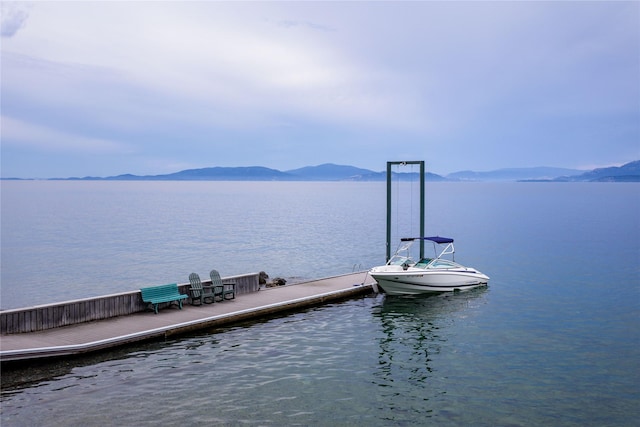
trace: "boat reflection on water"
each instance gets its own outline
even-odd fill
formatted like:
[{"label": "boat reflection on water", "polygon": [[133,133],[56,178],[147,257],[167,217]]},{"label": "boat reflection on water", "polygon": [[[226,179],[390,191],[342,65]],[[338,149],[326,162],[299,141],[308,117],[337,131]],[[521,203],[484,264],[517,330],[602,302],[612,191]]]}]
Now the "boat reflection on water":
[{"label": "boat reflection on water", "polygon": [[[406,296],[379,296],[380,304],[372,311],[374,318],[379,318],[382,332],[379,339],[378,370],[375,375],[381,394],[397,395],[406,384],[407,390],[414,390],[414,395],[404,396],[416,411],[425,414],[425,400],[435,399],[446,392],[446,378],[436,372],[439,359],[447,359],[448,355],[457,351],[447,338],[455,334],[456,322],[468,316],[482,302],[487,290],[486,286],[463,292]],[[416,386],[422,391],[420,395],[415,395]],[[397,396],[387,401],[397,400]]]}]

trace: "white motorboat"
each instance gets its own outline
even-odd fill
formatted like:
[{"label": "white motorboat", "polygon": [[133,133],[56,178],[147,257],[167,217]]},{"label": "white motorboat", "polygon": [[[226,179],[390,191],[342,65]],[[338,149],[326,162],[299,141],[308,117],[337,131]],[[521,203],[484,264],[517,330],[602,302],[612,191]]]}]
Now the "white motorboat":
[{"label": "white motorboat", "polygon": [[[386,293],[390,295],[406,295],[439,292],[445,292],[470,289],[488,284],[489,277],[474,268],[466,267],[455,262],[453,258],[455,251],[453,238],[437,237],[402,238],[398,249],[385,265],[372,268],[369,273],[377,282],[378,286]],[[435,258],[423,258],[416,262],[412,259],[411,250],[413,242],[422,240],[433,242]],[[451,255],[451,260],[441,258],[445,255]],[[437,248],[443,248],[439,254]]]}]

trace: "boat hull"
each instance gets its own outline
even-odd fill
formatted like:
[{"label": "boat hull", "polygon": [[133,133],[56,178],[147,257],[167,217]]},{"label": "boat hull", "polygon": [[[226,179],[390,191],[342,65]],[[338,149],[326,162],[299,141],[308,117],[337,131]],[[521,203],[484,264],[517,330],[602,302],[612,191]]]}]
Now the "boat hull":
[{"label": "boat hull", "polygon": [[467,290],[482,286],[487,286],[489,277],[477,271],[446,271],[442,272],[436,271],[375,271],[371,270],[370,274],[376,281],[379,287],[386,293],[390,295],[411,295],[427,293],[437,293]]}]

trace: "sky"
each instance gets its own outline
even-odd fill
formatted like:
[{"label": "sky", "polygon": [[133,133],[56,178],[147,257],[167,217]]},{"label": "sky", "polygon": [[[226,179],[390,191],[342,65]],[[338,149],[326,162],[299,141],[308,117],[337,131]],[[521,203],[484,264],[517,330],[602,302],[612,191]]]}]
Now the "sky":
[{"label": "sky", "polygon": [[640,2],[609,1],[375,2],[65,1],[13,2],[1,1],[1,177],[36,178],[164,174],[188,169],[221,166],[263,166],[284,171],[331,162],[383,172],[387,161],[424,160],[428,171],[443,174],[464,170],[484,171],[513,167],[553,166],[581,169],[618,165],[640,159]]}]

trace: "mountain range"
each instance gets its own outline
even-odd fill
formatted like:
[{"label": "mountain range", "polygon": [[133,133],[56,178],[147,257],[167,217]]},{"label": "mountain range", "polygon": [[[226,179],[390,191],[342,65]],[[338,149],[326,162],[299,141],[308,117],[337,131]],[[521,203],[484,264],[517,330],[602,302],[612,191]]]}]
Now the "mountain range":
[{"label": "mountain range", "polygon": [[640,182],[640,159],[623,165],[619,167],[615,167],[599,168],[588,171],[576,176],[562,176],[555,179],[553,181],[568,182],[575,181],[598,182]]},{"label": "mountain range", "polygon": [[[196,169],[190,169],[163,175],[146,175],[142,176],[130,174],[106,177],[62,178],[55,178],[59,180],[114,180],[197,181],[355,181],[386,181],[386,171],[379,172],[346,165],[327,164],[284,171],[258,166],[248,167],[212,167]],[[427,172],[424,180],[433,182],[440,181],[458,182],[463,181],[520,181],[553,182],[620,182],[640,182],[640,159],[618,167],[599,168],[587,171],[583,170],[547,167],[499,169],[485,172],[465,171],[457,172],[443,176]],[[408,173],[394,173],[394,179],[407,180],[414,180],[420,175],[416,172]]]}]

